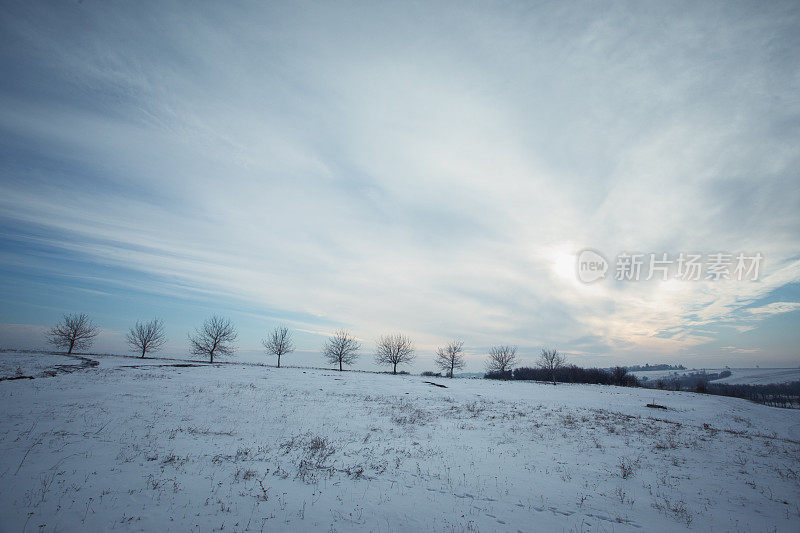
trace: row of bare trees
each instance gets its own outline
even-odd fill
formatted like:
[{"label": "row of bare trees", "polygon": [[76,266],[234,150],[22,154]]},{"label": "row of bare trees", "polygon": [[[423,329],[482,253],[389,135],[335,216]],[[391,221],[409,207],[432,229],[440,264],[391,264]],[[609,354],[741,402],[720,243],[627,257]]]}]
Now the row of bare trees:
[{"label": "row of bare trees", "polygon": [[[384,335],[378,338],[376,343],[375,362],[381,365],[391,365],[393,374],[397,373],[398,365],[409,364],[415,359],[415,348],[409,337],[399,333]],[[338,365],[340,371],[344,365],[352,365],[358,356],[360,344],[347,330],[338,330],[326,343],[323,349],[323,353],[330,364]],[[465,365],[464,342],[460,340],[453,340],[446,345],[437,349],[436,356],[434,361],[437,367],[443,371],[447,377],[453,377],[456,370],[463,369]],[[487,371],[504,373],[510,371],[517,361],[517,346],[504,345],[491,348],[487,365]]]},{"label": "row of bare trees", "polygon": [[[409,337],[399,333],[384,335],[378,338],[376,344],[375,363],[382,365],[391,365],[392,373],[396,375],[398,365],[409,364],[415,359],[415,348]],[[352,364],[357,356],[359,344],[347,331],[339,330],[327,342],[323,352],[330,363],[339,365],[339,370],[342,370],[342,364]],[[455,371],[464,368],[465,364],[464,349],[464,343],[460,340],[455,340],[442,347],[438,347],[434,363],[449,377],[453,377]],[[511,368],[516,361],[516,347],[508,346],[492,347],[489,357],[488,367],[493,370],[505,371]]]},{"label": "row of bare trees", "polygon": [[[206,320],[202,326],[189,335],[193,354],[206,357],[213,363],[215,355],[231,355],[235,348],[234,343],[237,337],[236,329],[229,319],[216,316],[212,316]],[[100,330],[85,313],[65,314],[60,321],[46,333],[47,341],[57,347],[66,349],[68,354],[72,354],[73,350],[84,350],[90,347]],[[137,321],[126,335],[126,340],[130,348],[144,358],[147,354],[159,351],[167,343],[163,320],[156,318],[148,322]]]},{"label": "row of bare trees", "polygon": [[[231,355],[235,350],[235,344],[238,334],[234,325],[229,318],[214,315],[206,319],[201,327],[188,335],[192,354],[206,358],[213,364],[215,356]],[[59,348],[65,348],[70,355],[75,349],[84,350],[90,347],[100,330],[85,313],[64,315],[59,323],[48,331],[47,336],[48,342]],[[156,318],[148,322],[138,321],[127,333],[126,340],[130,348],[144,358],[147,354],[159,351],[167,343],[163,320]],[[291,334],[287,327],[278,327],[263,343],[267,352],[277,356],[279,367],[281,356],[294,350]]]},{"label": "row of bare trees", "polygon": [[[192,353],[197,356],[207,357],[212,364],[215,357],[234,354],[238,332],[229,318],[213,315],[205,320],[202,326],[188,336]],[[66,348],[70,354],[76,349],[85,349],[90,347],[99,330],[85,313],[65,315],[59,323],[48,332],[48,341],[58,347]],[[376,340],[375,362],[380,365],[392,366],[392,374],[397,374],[398,366],[412,363],[416,356],[414,344],[408,336],[400,333],[382,335]],[[126,335],[127,344],[143,358],[149,353],[157,352],[167,343],[163,320],[157,318],[147,322],[137,321]],[[347,330],[340,329],[327,339],[322,348],[322,353],[328,363],[338,366],[338,371],[356,362],[361,348],[361,342]],[[445,346],[437,348],[435,363],[449,378],[465,366],[464,343],[460,340],[453,340]],[[295,347],[291,330],[285,326],[278,326],[262,342],[266,353],[277,358],[277,366],[281,367],[281,358],[294,351]],[[490,348],[487,371],[503,374],[509,372],[517,362],[516,346],[503,345]],[[541,356],[554,371],[564,362],[555,350],[546,357],[546,349]]]},{"label": "row of bare trees", "polygon": [[[99,334],[100,330],[85,313],[63,315],[60,322],[48,331],[46,335],[47,341],[57,347],[66,349],[68,354],[72,354],[73,350],[81,350],[88,349]],[[163,347],[166,342],[163,323],[159,318],[149,322],[137,322],[129,331],[126,336],[129,346],[143,357],[148,353],[157,351]]]},{"label": "row of bare trees", "polygon": [[[493,350],[491,356],[492,358],[485,377],[493,379],[546,379],[555,384],[557,375],[561,369],[565,368],[566,358],[555,349],[543,348],[535,369],[525,367],[512,370],[512,366],[516,363],[515,350],[509,352],[508,347],[499,347],[506,349]],[[504,364],[510,359],[510,364]]]}]

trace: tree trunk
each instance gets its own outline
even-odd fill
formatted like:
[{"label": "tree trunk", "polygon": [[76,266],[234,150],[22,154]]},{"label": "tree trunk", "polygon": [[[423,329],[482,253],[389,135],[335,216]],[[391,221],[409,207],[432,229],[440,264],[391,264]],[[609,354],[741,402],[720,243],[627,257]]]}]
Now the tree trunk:
[{"label": "tree trunk", "polygon": [[213,363],[213,349],[210,353],[210,363],[214,364]]},{"label": "tree trunk", "polygon": [[142,352],[141,358],[144,358],[145,357],[146,349],[145,347],[144,349],[143,347]]},{"label": "tree trunk", "polygon": [[74,346],[74,340],[71,340],[69,345],[68,354],[71,354]]},{"label": "tree trunk", "polygon": [[339,371],[340,371],[344,370],[342,368],[342,361],[340,358],[339,363]]},{"label": "tree trunk", "polygon": [[393,373],[395,376],[397,372],[396,369],[397,365],[395,362],[393,369]]},{"label": "tree trunk", "polygon": [[277,357],[277,367],[280,368],[280,354],[278,354]]}]

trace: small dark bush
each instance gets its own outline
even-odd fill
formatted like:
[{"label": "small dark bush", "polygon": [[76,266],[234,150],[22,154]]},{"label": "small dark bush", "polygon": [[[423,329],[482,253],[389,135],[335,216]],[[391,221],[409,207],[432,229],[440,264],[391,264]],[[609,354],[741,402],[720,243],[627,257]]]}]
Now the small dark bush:
[{"label": "small dark bush", "polygon": [[635,386],[639,385],[638,381],[634,375],[628,374],[627,368],[618,366],[611,370],[611,372],[614,385],[623,386]]},{"label": "small dark bush", "polygon": [[504,372],[500,371],[493,371],[487,372],[484,376],[485,379],[506,380],[517,379],[513,377],[513,371],[508,370]]},{"label": "small dark bush", "polygon": [[421,376],[428,377],[442,377],[442,376],[441,372],[440,372],[425,371],[421,373]]}]

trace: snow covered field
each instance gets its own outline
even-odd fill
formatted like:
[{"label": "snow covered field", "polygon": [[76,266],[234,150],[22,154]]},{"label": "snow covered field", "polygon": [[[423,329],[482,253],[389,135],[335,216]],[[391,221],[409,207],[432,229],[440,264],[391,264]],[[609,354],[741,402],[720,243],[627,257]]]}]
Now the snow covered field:
[{"label": "snow covered field", "polygon": [[[0,513],[3,531],[145,530],[358,531],[800,531],[800,411],[768,407],[733,398],[644,389],[418,377],[228,364],[175,367],[175,362],[104,356],[97,367],[52,377],[0,382]],[[0,359],[18,357],[10,367],[36,363],[31,358],[0,353]],[[664,405],[669,410],[648,408],[648,402]]]},{"label": "snow covered field", "polygon": [[[714,383],[743,384],[762,385],[800,381],[800,368],[716,368],[712,369],[703,369],[708,373],[717,373],[727,370],[731,371],[732,375],[726,378],[714,380]],[[677,375],[692,374],[702,371],[698,369],[676,371],[672,370],[658,371],[636,371],[630,373],[640,378],[646,377],[649,380],[656,380]]]},{"label": "snow covered field", "polygon": [[5,378],[13,378],[21,376],[41,376],[44,372],[56,368],[60,365],[76,365],[82,362],[77,359],[60,355],[37,353],[0,353],[0,379]]},{"label": "snow covered field", "polygon": [[716,383],[743,384],[763,385],[767,384],[784,383],[800,381],[800,368],[754,368],[738,368],[736,369],[731,369],[732,375],[726,378],[715,380]]}]

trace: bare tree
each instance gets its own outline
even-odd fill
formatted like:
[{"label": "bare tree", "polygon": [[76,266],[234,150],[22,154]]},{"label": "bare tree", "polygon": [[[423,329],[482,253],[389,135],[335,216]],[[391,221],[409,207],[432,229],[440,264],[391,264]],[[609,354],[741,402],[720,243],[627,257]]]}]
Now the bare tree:
[{"label": "bare tree", "polygon": [[235,342],[238,336],[235,328],[229,318],[225,318],[214,315],[206,319],[201,329],[196,329],[194,334],[189,334],[189,339],[192,346],[192,354],[200,356],[209,356],[210,362],[213,363],[215,355],[229,355],[233,353],[235,349]]},{"label": "bare tree", "polygon": [[415,358],[413,342],[407,336],[398,333],[381,336],[376,342],[377,346],[376,349],[375,360],[377,364],[388,365],[393,365],[393,374],[397,374],[397,368],[398,364],[410,364]]},{"label": "bare tree", "polygon": [[70,355],[74,349],[85,349],[91,346],[95,338],[99,333],[99,328],[96,327],[85,313],[75,314],[64,315],[61,321],[48,331],[47,336],[47,342],[61,348],[67,348]]},{"label": "bare tree", "polygon": [[555,377],[556,371],[564,366],[565,358],[555,349],[551,349],[543,348],[541,352],[538,364],[539,367],[546,370],[550,373],[551,380],[554,385],[556,384]]},{"label": "bare tree", "polygon": [[452,379],[455,369],[461,369],[465,366],[465,362],[463,354],[463,341],[457,340],[449,343],[447,346],[438,348],[435,363],[439,368],[446,372],[446,375]]},{"label": "bare tree", "polygon": [[277,367],[280,368],[280,364],[281,356],[294,351],[294,345],[291,332],[288,327],[284,326],[276,327],[268,337],[262,341],[267,353],[273,355],[277,356]]},{"label": "bare tree", "polygon": [[134,327],[129,330],[126,339],[131,349],[141,353],[143,359],[148,352],[155,352],[162,348],[166,342],[163,322],[157,318],[149,322],[145,323],[137,321]]},{"label": "bare tree", "polygon": [[517,347],[506,345],[492,347],[489,354],[489,358],[487,366],[487,370],[490,372],[496,372],[504,374],[510,371],[517,361],[516,355]]},{"label": "bare tree", "polygon": [[334,364],[338,363],[339,371],[343,371],[343,364],[350,365],[354,363],[358,356],[358,351],[361,347],[359,342],[345,330],[341,329],[335,332],[332,337],[328,339],[323,347],[323,354],[329,363]]}]

